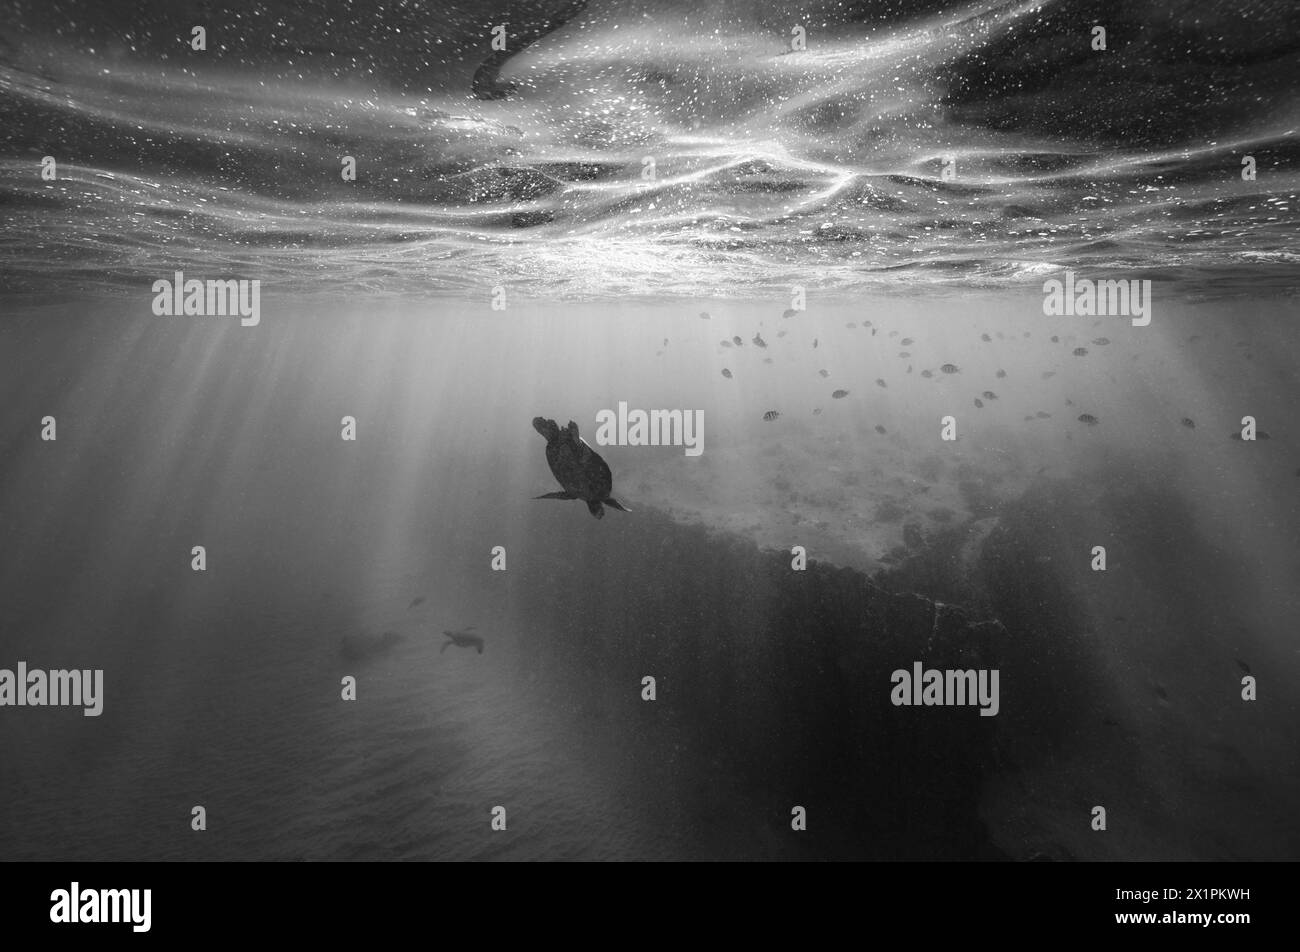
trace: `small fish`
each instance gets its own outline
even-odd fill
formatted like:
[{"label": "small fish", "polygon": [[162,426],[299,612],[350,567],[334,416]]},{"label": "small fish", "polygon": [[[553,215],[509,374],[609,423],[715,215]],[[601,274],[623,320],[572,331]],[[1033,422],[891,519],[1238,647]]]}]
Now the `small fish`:
[{"label": "small fish", "polygon": [[1052,415],[1041,410],[1036,412],[1035,416],[1040,419],[1048,419]]},{"label": "small fish", "polygon": [[981,335],[981,340],[985,342],[991,342],[991,338],[986,332]]},{"label": "small fish", "polygon": [[709,320],[711,316],[706,312],[700,312],[698,316],[700,319]]},{"label": "small fish", "polygon": [[795,309],[791,308],[787,309],[783,312],[783,318],[788,319],[796,316],[799,312]]},{"label": "small fish", "polygon": [[927,369],[921,372],[921,376],[928,379],[933,377],[932,371]]},{"label": "small fish", "polygon": [[1002,379],[1006,377],[1006,371],[999,369],[996,373],[996,378]]},{"label": "small fish", "polygon": [[1185,417],[1180,421],[1183,426],[1190,429],[1195,429],[1195,423],[1190,417]]},{"label": "small fish", "polygon": [[819,340],[815,338],[813,343],[813,347],[815,350],[818,346],[819,342]]},{"label": "small fish", "polygon": [[998,399],[997,395],[994,392],[985,390],[982,394],[983,397],[988,400],[994,400]]},{"label": "small fish", "polygon": [[1154,685],[1154,691],[1161,700],[1167,700],[1168,696],[1166,690],[1158,683]]},{"label": "small fish", "polygon": [[753,339],[753,343],[758,346],[762,348],[766,348],[767,344],[762,338],[761,333],[757,333]]},{"label": "small fish", "polygon": [[872,331],[872,336],[876,336],[877,332],[877,330],[873,328]]},{"label": "small fish", "polygon": [[1229,434],[1230,438],[1231,439],[1239,441],[1243,440],[1242,434],[1238,431],[1234,431]]},{"label": "small fish", "polygon": [[913,371],[913,366],[909,363],[906,373],[911,374]]},{"label": "small fish", "polygon": [[1237,664],[1244,673],[1249,674],[1251,673],[1251,670],[1247,663],[1239,658],[1234,658]]},{"label": "small fish", "polygon": [[881,435],[886,435],[888,430],[882,425],[876,425],[874,428],[875,432]]},{"label": "small fish", "polygon": [[1258,430],[1256,434],[1258,440],[1271,440],[1271,435],[1267,431],[1263,430]]},{"label": "small fish", "polygon": [[914,342],[913,338],[904,338],[899,342],[903,346],[911,346]]},{"label": "small fish", "polygon": [[426,598],[423,596],[419,596],[412,600],[409,604],[408,609],[416,607],[425,602]]},{"label": "small fish", "polygon": [[1074,406],[1074,402],[1070,399],[1068,397],[1065,401],[1065,405],[1068,406]]},{"label": "small fish", "polygon": [[910,352],[903,351],[898,354],[901,359],[907,359],[911,356]]},{"label": "small fish", "polygon": [[763,415],[763,420],[767,422],[774,421],[779,418],[780,414],[778,411],[770,410]]},{"label": "small fish", "polygon": [[1079,357],[1087,356],[1088,352],[1086,348],[1081,347],[1077,347],[1072,352],[1074,356]]},{"label": "small fish", "polygon": [[835,399],[841,399],[849,395],[849,391],[842,389],[838,389],[832,392],[832,397]]},{"label": "small fish", "polygon": [[740,336],[737,335],[732,338],[733,343],[737,346],[743,346],[743,341]]},{"label": "small fish", "polygon": [[877,378],[875,382],[879,387],[884,388],[888,387],[883,379]]},{"label": "small fish", "polygon": [[731,341],[727,340],[723,340],[719,342],[722,347],[731,348],[733,345]]},{"label": "small fish", "polygon": [[1059,336],[1054,335],[1049,339],[1054,343],[1059,343]]},{"label": "small fish", "polygon": [[1105,337],[1099,337],[1092,340],[1092,343],[1097,346],[1104,346],[1110,343],[1109,339]]},{"label": "small fish", "polygon": [[770,358],[764,358],[764,363],[768,364],[772,364],[773,363],[773,359],[769,357]]},{"label": "small fish", "polygon": [[788,332],[784,330],[780,330],[777,334],[777,338],[781,338],[787,335]]},{"label": "small fish", "polygon": [[725,368],[721,371],[722,376],[728,379],[732,379],[733,375],[729,369]]},{"label": "small fish", "polygon": [[1080,414],[1077,420],[1090,426],[1096,426],[1099,422],[1098,418],[1097,418],[1091,414]]},{"label": "small fish", "polygon": [[951,375],[959,373],[959,369],[955,364],[947,363],[942,365],[940,369],[943,373]]},{"label": "small fish", "polygon": [[983,401],[978,398],[974,398],[974,405],[978,408],[982,409],[985,405]]},{"label": "small fish", "polygon": [[667,347],[669,343],[669,339],[664,337],[663,341],[663,345],[661,346]]},{"label": "small fish", "polygon": [[813,409],[813,414],[816,415],[820,415],[822,412],[822,408],[818,407]]},{"label": "small fish", "polygon": [[1041,379],[1047,380],[1055,376],[1057,374],[1053,371],[1048,371],[1041,374]]},{"label": "small fish", "polygon": [[820,376],[824,378],[829,378],[829,373],[826,369],[822,369],[818,371]]}]

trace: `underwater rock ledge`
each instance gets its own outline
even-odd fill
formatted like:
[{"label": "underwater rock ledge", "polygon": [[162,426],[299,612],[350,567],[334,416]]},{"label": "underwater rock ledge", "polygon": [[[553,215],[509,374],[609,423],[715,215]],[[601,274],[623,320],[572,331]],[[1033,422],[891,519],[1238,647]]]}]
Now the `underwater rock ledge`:
[{"label": "underwater rock ledge", "polygon": [[[805,571],[792,571],[788,554],[761,550],[754,542],[641,508],[633,519],[605,522],[596,533],[557,509],[536,515],[549,544],[580,553],[580,561],[531,561],[512,582],[524,587],[528,613],[542,627],[527,649],[529,669],[581,684],[584,719],[614,719],[635,738],[628,753],[665,796],[684,799],[695,820],[717,833],[718,855],[848,859],[925,858],[971,859],[997,856],[978,815],[982,774],[990,760],[995,717],[980,717],[977,707],[910,707],[891,704],[891,672],[922,662],[926,668],[997,668],[1004,630],[1000,622],[917,593],[887,591],[888,572],[872,581],[860,572],[810,561]],[[750,823],[757,810],[768,836],[721,835],[742,811]],[[811,819],[806,835],[788,837],[791,806],[804,805]],[[642,676],[655,676],[658,697],[650,714],[638,696]],[[717,781],[702,790],[688,763],[708,762]]]}]

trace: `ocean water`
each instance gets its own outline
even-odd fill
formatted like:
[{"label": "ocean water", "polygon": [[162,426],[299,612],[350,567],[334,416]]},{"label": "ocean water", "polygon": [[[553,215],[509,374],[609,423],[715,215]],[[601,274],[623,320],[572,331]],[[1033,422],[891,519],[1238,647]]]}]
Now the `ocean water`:
[{"label": "ocean water", "polygon": [[[1160,3],[807,5],[807,50],[789,51],[791,13],[779,4],[591,3],[503,66],[511,97],[476,100],[469,85],[499,6],[450,3],[432,15],[390,4],[322,18],[326,6],[121,4],[15,4],[0,49],[0,666],[104,669],[104,711],[0,707],[0,859],[107,859],[1295,859],[1300,853],[1297,698],[1300,559],[1294,5],[1261,1],[1227,11]],[[573,421],[609,464],[624,513],[532,498],[557,489],[533,417]],[[1001,671],[1000,713],[891,705],[890,672],[917,662]],[[1081,278],[1151,281],[1151,319],[1044,314],[1044,283],[1069,269]],[[176,274],[261,281],[260,318],[155,315],[154,283]],[[702,413],[702,448],[597,444],[597,414],[623,405]],[[443,632],[474,625],[485,651],[443,647]],[[196,16],[211,21],[207,58],[182,44]],[[1087,45],[1098,18],[1110,25],[1107,60]],[[1105,835],[1088,828],[1096,804],[1111,816]],[[808,571],[790,571],[792,546],[807,548]],[[794,805],[808,809],[808,830],[789,829]],[[1089,569],[1094,545],[1108,549],[1107,571]],[[207,831],[190,830],[192,806],[207,809]],[[1243,676],[1258,679],[1258,700],[1241,700]],[[1248,414],[1261,438],[1239,439]]]},{"label": "ocean water", "polygon": [[[308,7],[260,5],[233,13],[165,4],[54,4],[48,17],[26,3],[0,67],[6,147],[0,178],[8,225],[4,253],[6,287],[110,291],[178,269],[250,273],[287,294],[480,294],[505,282],[534,297],[787,294],[789,284],[814,285],[823,292],[1041,283],[1043,273],[1065,268],[1178,280],[1193,294],[1294,283],[1297,172],[1294,4],[1263,0],[1211,12],[1196,4],[1089,2],[888,5],[891,19],[809,7],[807,50],[792,53],[786,4],[594,4],[575,21],[506,64],[502,75],[522,87],[515,98],[484,102],[469,95],[469,76],[497,7],[454,3],[431,15],[384,3],[349,27],[322,21]],[[210,56],[178,44],[196,16],[214,21]],[[1093,19],[1113,23],[1105,54],[1088,48]],[[32,173],[47,154],[62,166],[54,183]],[[341,178],[343,156],[356,159],[356,181]],[[1256,180],[1241,180],[1243,157],[1255,159]]]}]

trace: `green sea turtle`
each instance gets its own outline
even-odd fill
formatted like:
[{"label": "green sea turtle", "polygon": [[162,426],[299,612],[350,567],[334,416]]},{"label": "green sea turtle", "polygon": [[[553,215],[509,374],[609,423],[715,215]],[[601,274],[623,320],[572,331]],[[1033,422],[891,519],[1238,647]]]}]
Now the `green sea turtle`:
[{"label": "green sea turtle", "polygon": [[545,494],[534,498],[541,499],[580,499],[586,502],[589,510],[594,517],[603,519],[605,505],[624,512],[631,511],[610,496],[612,488],[612,474],[607,464],[579,435],[577,424],[572,421],[562,430],[554,420],[536,417],[532,421],[535,430],[547,440],[546,457],[552,473],[565,491]]},{"label": "green sea turtle", "polygon": [[476,627],[472,625],[460,631],[450,631],[444,630],[443,634],[449,639],[443,643],[440,653],[445,652],[446,648],[453,645],[460,647],[471,647],[476,648],[478,653],[482,654],[484,650],[484,640],[481,636],[472,633]]}]

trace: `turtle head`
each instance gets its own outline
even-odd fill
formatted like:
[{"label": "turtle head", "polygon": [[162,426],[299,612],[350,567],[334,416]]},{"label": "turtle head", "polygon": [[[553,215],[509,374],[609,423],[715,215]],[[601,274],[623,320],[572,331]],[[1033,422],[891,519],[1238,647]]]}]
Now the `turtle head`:
[{"label": "turtle head", "polygon": [[538,416],[532,419],[532,424],[535,430],[549,442],[556,440],[559,435],[559,428],[555,421]]}]

